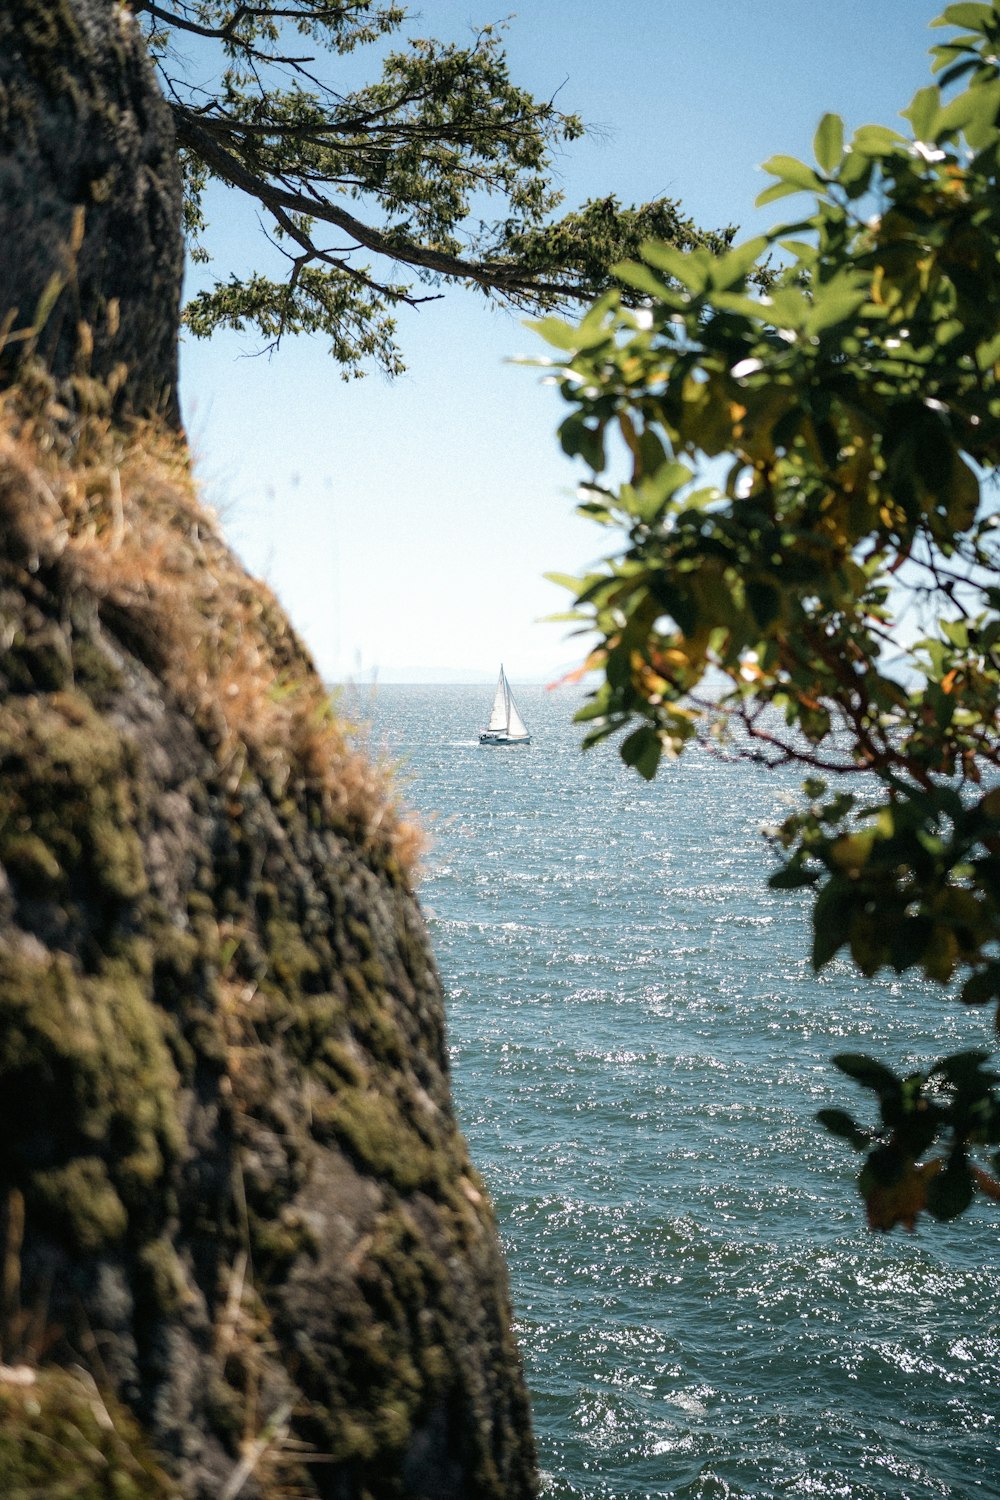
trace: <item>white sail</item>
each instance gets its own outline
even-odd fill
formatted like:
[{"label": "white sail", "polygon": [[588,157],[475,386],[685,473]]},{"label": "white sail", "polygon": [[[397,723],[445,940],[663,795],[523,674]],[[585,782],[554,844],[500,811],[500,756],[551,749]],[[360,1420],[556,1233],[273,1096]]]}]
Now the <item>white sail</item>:
[{"label": "white sail", "polygon": [[509,700],[508,733],[511,739],[527,737],[528,731],[511,696]]},{"label": "white sail", "polygon": [[502,664],[489,720],[486,728],[487,732],[494,733],[506,730],[508,719],[509,690]]}]

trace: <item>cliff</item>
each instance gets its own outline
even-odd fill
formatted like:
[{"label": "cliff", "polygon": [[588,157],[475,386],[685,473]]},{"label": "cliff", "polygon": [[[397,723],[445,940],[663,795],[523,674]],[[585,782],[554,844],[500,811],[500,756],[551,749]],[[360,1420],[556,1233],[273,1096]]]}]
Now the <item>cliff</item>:
[{"label": "cliff", "polygon": [[0,703],[0,1492],[6,1499],[226,1500],[297,1496],[304,1500],[520,1500],[536,1491],[530,1424],[493,1219],[452,1114],[441,990],[411,881],[417,842],[383,778],[352,747],[306,653],[271,594],[244,574],[196,497],[177,424],[176,341],[181,255],[179,170],[169,111],[156,88],[136,22],[116,0],[11,0],[0,9]]},{"label": "cliff", "polygon": [[452,1114],[441,989],[411,881],[417,842],[382,777],[352,747],[306,653],[271,594],[244,573],[197,499],[177,421],[176,338],[181,258],[179,167],[169,111],[155,86],[138,26],[117,0],[14,0],[0,8],[0,1391],[0,1495],[24,1497],[357,1500],[519,1500],[536,1490],[530,1423],[493,1219]]},{"label": "cliff", "polygon": [[[530,1426],[492,1214],[452,1115],[440,985],[411,883],[416,840],[378,773],[351,748],[306,654],[270,593],[245,575],[196,498],[182,445],[147,425],[123,435],[105,417],[72,417],[45,388],[8,394],[0,422],[0,1193],[3,1203],[3,1357],[7,1365],[84,1367],[107,1408],[132,1413],[151,1455],[125,1441],[131,1464],[151,1463],[182,1496],[524,1496],[535,1492]],[[0,1445],[0,1493],[25,1495],[24,1443]],[[35,1428],[25,1415],[25,1392],[0,1378],[0,1407],[35,1430],[47,1420],[37,1385]],[[76,1392],[85,1414],[94,1405],[87,1385]]]},{"label": "cliff", "polygon": [[117,412],[161,413],[173,426],[180,422],[177,395],[177,335],[183,254],[180,175],[169,109],[155,84],[138,26],[118,0],[5,0],[0,9],[0,375],[10,374],[28,345],[67,389],[98,383]]}]

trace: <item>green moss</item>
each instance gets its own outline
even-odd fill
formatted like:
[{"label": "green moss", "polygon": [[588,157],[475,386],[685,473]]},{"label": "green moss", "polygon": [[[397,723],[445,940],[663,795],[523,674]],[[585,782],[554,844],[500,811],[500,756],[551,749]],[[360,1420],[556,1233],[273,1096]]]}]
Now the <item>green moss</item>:
[{"label": "green moss", "polygon": [[130,975],[122,962],[112,965],[110,974],[82,975],[67,955],[28,956],[0,951],[0,1168],[24,1190],[29,1209],[35,1208],[75,1246],[91,1249],[122,1234],[120,1202],[134,1227],[163,1211],[168,1166],[180,1150],[182,1132],[176,1112],[177,1076],[145,981]]},{"label": "green moss", "polygon": [[375,957],[371,957],[364,960],[360,966],[360,972],[368,989],[379,994],[384,993],[386,981],[384,968],[381,962]]},{"label": "green moss", "polygon": [[300,924],[276,915],[268,922],[265,931],[265,940],[269,969],[277,983],[286,990],[316,993],[318,988],[325,988],[317,955],[304,938]]},{"label": "green moss", "polygon": [[[61,97],[71,102],[74,113],[82,114],[86,102],[82,82],[88,79],[88,63],[92,63],[92,53],[68,0],[21,0],[8,19],[0,17],[0,45],[6,51],[15,46],[23,61],[27,74],[34,79],[43,95]],[[31,117],[25,112],[21,119],[26,123]],[[11,36],[8,28],[16,28]]]},{"label": "green moss", "polygon": [[72,646],[72,660],[74,680],[78,688],[84,690],[96,705],[101,705],[122,689],[124,679],[122,673],[105,650],[101,648],[89,633],[80,632],[74,636]]},{"label": "green moss", "polygon": [[[192,932],[175,925],[161,913],[147,918],[147,930],[151,933],[153,994],[160,1009],[164,1038],[178,1072],[185,1082],[190,1083],[194,1076],[197,1058],[191,1039],[185,1032],[185,1022],[190,1016],[192,998],[205,992],[209,986],[208,969],[212,956]],[[214,1050],[218,1052],[221,1042],[216,1027],[214,1035]]]},{"label": "green moss", "polygon": [[64,883],[64,874],[57,859],[42,839],[33,833],[20,833],[8,827],[0,849],[3,862],[11,876],[30,894],[43,891],[48,887]]},{"label": "green moss", "polygon": [[[313,1408],[312,1422],[304,1424],[310,1440],[322,1451],[330,1451],[339,1461],[355,1466],[361,1493],[366,1481],[377,1494],[393,1493],[383,1488],[383,1480],[427,1413],[453,1396],[458,1373],[446,1347],[448,1327],[454,1326],[448,1279],[435,1255],[405,1208],[395,1208],[380,1215],[373,1228],[364,1258],[358,1269],[358,1299],[338,1309],[339,1318],[336,1348],[320,1353],[301,1340],[302,1356],[324,1391],[323,1403]],[[358,1411],[356,1392],[366,1391],[365,1410]]]},{"label": "green moss", "polygon": [[319,1248],[315,1234],[300,1214],[286,1209],[275,1219],[263,1219],[251,1213],[249,1223],[251,1244],[254,1254],[255,1271],[270,1284],[285,1278],[295,1261],[304,1255],[315,1257]]},{"label": "green moss", "polygon": [[97,1157],[76,1157],[63,1167],[35,1173],[32,1180],[32,1199],[43,1221],[69,1227],[79,1249],[85,1253],[93,1253],[121,1239],[128,1227],[125,1207],[110,1181],[106,1164]]},{"label": "green moss", "polygon": [[115,1500],[176,1500],[177,1492],[155,1460],[132,1417],[107,1392],[101,1392],[85,1378],[60,1370],[38,1370],[34,1384],[26,1386],[0,1385],[0,1493],[8,1500]]},{"label": "green moss", "polygon": [[10,633],[10,644],[3,653],[2,668],[8,691],[15,693],[26,693],[38,691],[59,691],[71,686],[73,678],[72,662],[64,634],[54,622],[45,621],[38,629],[26,629],[21,621]]},{"label": "green moss", "polygon": [[428,1146],[408,1122],[393,1099],[384,1092],[358,1089],[345,1090],[313,1106],[312,1131],[321,1140],[336,1140],[355,1160],[365,1172],[389,1182],[403,1194],[417,1190],[434,1191],[442,1171],[441,1154]]},{"label": "green moss", "polygon": [[[0,858],[7,865],[13,854],[15,883],[20,869],[24,870],[24,838],[36,840],[28,873],[33,895],[47,866],[54,895],[64,898],[62,872],[72,872],[72,884],[82,898],[120,904],[136,899],[146,888],[141,842],[137,833],[129,750],[125,742],[82,695],[74,692],[10,700],[0,723]],[[48,853],[45,860],[37,852],[40,843]]]},{"label": "green moss", "polygon": [[152,1304],[159,1313],[170,1315],[180,1312],[192,1299],[188,1288],[184,1268],[172,1244],[165,1237],[158,1237],[143,1245],[137,1257],[138,1285],[140,1299]]},{"label": "green moss", "polygon": [[405,1061],[407,1046],[393,1020],[385,999],[385,991],[379,986],[373,988],[360,967],[353,964],[344,964],[341,970],[341,976],[349,992],[351,1001],[349,1011],[351,1028],[374,1058],[393,1067],[400,1067]]},{"label": "green moss", "polygon": [[373,956],[374,948],[370,927],[365,923],[348,914],[344,920],[344,929],[351,938],[361,956],[367,958]]},{"label": "green moss", "polygon": [[328,1037],[323,1040],[319,1055],[314,1064],[314,1069],[334,1091],[345,1084],[358,1088],[363,1088],[368,1080],[367,1071],[359,1060],[355,1052],[344,1043]]},{"label": "green moss", "polygon": [[[476,1316],[463,1306],[462,1278],[441,1269],[481,1227],[459,1184],[466,1157],[446,1114],[419,1107],[417,1077],[438,1100],[436,1019],[408,1006],[407,974],[423,977],[431,961],[385,895],[381,853],[365,852],[321,823],[321,802],[296,785],[278,810],[247,771],[238,788],[210,770],[204,725],[200,766],[186,747],[175,779],[141,762],[117,711],[132,687],[101,647],[100,629],[118,629],[110,615],[89,614],[82,584],[75,603],[52,602],[61,640],[33,623],[22,644],[26,687],[0,703],[0,851],[12,883],[17,921],[46,942],[55,931],[70,952],[45,957],[38,942],[0,954],[0,1178],[22,1189],[26,1212],[25,1287],[38,1281],[30,1261],[42,1226],[79,1256],[101,1256],[128,1276],[140,1362],[153,1370],[192,1297],[204,1299],[228,1341],[198,1351],[197,1390],[217,1377],[192,1425],[218,1433],[234,1455],[255,1426],[266,1384],[286,1371],[298,1388],[294,1428],[305,1436],[309,1403],[316,1402],[315,1450],[343,1464],[357,1496],[393,1494],[412,1437],[446,1404],[471,1405],[458,1391],[456,1340]],[[327,1188],[311,1133],[354,1162],[368,1181],[350,1185],[333,1211],[359,1215],[357,1251],[349,1265],[330,1267],[297,1205]],[[170,822],[178,792],[188,803],[161,846],[180,843],[178,877],[153,894],[144,879],[143,840],[161,817]],[[250,1258],[238,1320],[227,1306],[225,1269],[240,1250]],[[75,677],[58,692],[53,665],[68,642]],[[0,1434],[0,1497],[19,1495],[20,1470],[8,1484]],[[80,1464],[70,1492],[91,1499],[89,1471]],[[114,1479],[108,1494],[132,1500],[131,1481]],[[294,1489],[293,1460],[282,1453],[281,1482]],[[412,1219],[400,1198],[421,1194]],[[280,1326],[294,1304],[296,1327]],[[154,1483],[134,1492],[159,1497]]]},{"label": "green moss", "polygon": [[181,1077],[190,1084],[199,1064],[208,1064],[219,1072],[225,1071],[227,1054],[224,1025],[219,1006],[217,977],[222,966],[220,935],[212,898],[201,890],[188,891],[186,901],[190,928],[181,927],[162,910],[145,914],[145,923],[151,942],[152,995],[160,1015],[163,1033]]},{"label": "green moss", "polygon": [[285,1046],[296,1060],[327,1082],[344,1079],[355,1084],[363,1082],[364,1074],[346,1046],[336,1038],[346,1029],[346,1009],[341,999],[333,993],[288,996],[282,991],[276,992],[268,985],[268,1001],[265,1031],[278,1028]]}]

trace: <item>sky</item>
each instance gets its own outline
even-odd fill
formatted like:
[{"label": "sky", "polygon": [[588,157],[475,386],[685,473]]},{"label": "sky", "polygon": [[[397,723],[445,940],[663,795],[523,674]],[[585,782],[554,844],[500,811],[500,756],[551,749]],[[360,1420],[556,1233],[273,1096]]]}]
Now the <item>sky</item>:
[{"label": "sky", "polygon": [[[401,312],[397,329],[408,373],[389,382],[377,373],[345,383],[321,336],[286,340],[275,355],[260,355],[258,338],[229,332],[182,344],[180,397],[205,501],[220,513],[226,535],[250,570],[273,586],[328,682],[489,682],[502,660],[513,683],[550,681],[580,662],[586,646],[543,617],[567,608],[569,595],[544,579],[545,572],[579,573],[608,550],[609,534],[573,515],[581,469],[562,455],[555,433],[566,407],[538,370],[512,362],[547,350],[522,320],[456,287],[441,301]],[[627,203],[669,195],[704,228],[736,223],[743,239],[796,210],[795,198],[756,211],[753,200],[770,181],[759,165],[776,152],[811,159],[812,132],[824,111],[841,113],[849,130],[868,122],[893,124],[916,90],[930,81],[928,47],[942,36],[927,29],[943,0],[616,0],[523,0],[508,22],[507,49],[514,81],[583,115],[592,132],[560,153],[555,166],[567,209],[611,192]],[[262,242],[253,211],[232,194],[211,198],[213,272],[221,277],[260,264]],[[466,41],[472,28],[508,15],[494,0],[428,0],[411,23],[414,34]]]}]

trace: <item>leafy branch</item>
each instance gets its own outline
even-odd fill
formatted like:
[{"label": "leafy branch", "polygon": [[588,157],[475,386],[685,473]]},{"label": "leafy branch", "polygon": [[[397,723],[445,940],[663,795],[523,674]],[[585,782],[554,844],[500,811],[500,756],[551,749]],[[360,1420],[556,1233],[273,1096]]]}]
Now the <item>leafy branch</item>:
[{"label": "leafy branch", "polygon": [[[584,132],[579,116],[558,109],[555,98],[536,99],[511,81],[498,28],[483,26],[466,46],[415,38],[385,54],[377,80],[355,90],[336,87],[337,59],[400,31],[404,9],[367,0],[288,0],[284,3],[241,4],[231,0],[133,0],[172,109],[186,180],[185,220],[195,261],[208,261],[206,191],[212,182],[246,195],[258,205],[267,238],[297,246],[283,284],[260,273],[224,278],[198,293],[184,315],[192,332],[203,337],[219,326],[255,327],[272,343],[286,332],[324,330],[345,370],[357,373],[370,358],[391,374],[401,368],[392,310],[441,293],[414,294],[413,280],[436,287],[451,283],[472,288],[504,306],[537,312],[583,304],[610,285],[620,285],[609,269],[653,234],[679,245],[726,246],[733,231],[704,232],[667,198],[629,209],[606,195],[557,220],[562,195],[553,187],[553,155]],[[322,237],[330,228],[343,240],[333,249]]]},{"label": "leafy branch", "polygon": [[[862,974],[919,972],[971,1007],[1000,1006],[1000,606],[996,503],[984,479],[1000,462],[1000,2],[949,5],[938,23],[965,30],[933,51],[942,83],[921,88],[904,114],[911,133],[865,125],[847,142],[840,118],[826,114],[814,134],[815,165],[777,156],[761,204],[805,193],[813,206],[797,219],[723,252],[651,241],[613,273],[647,300],[639,312],[613,287],[575,325],[550,316],[537,327],[558,353],[548,361],[570,410],[559,431],[563,449],[592,470],[580,511],[622,538],[617,550],[585,578],[561,579],[574,593],[573,618],[597,640],[588,662],[602,677],[579,716],[589,745],[622,730],[621,757],[648,779],[693,741],[721,742],[733,756],[809,769],[804,805],[772,833],[772,888],[811,892],[815,970],[845,954]],[[973,1156],[1000,1143],[998,1079],[972,1051],[902,1079],[869,1059],[838,1059],[841,1070],[878,1093],[882,1125],[866,1133],[841,1111],[824,1111],[823,1123],[868,1154],[859,1181],[873,1225],[913,1224],[924,1209],[942,1219],[963,1211],[975,1191],[1000,1197],[995,1178]],[[612,434],[626,446],[632,473],[618,486],[602,484]],[[724,484],[703,484],[697,474],[706,459],[728,460]],[[786,263],[762,291],[755,268],[778,252]]]}]

